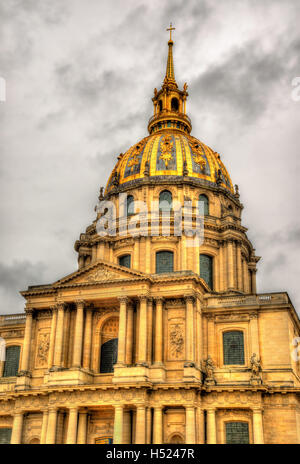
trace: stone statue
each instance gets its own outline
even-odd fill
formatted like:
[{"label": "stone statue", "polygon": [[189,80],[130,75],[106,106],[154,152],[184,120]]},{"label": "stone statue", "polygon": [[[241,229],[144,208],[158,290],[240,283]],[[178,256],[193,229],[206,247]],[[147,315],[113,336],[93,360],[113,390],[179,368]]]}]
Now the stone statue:
[{"label": "stone statue", "polygon": [[207,358],[204,362],[204,368],[206,376],[205,383],[207,385],[215,384],[216,382],[214,374],[215,368],[213,361],[210,355],[209,354]]},{"label": "stone statue", "polygon": [[185,81],[183,88],[183,89],[186,93],[188,86],[186,82]]},{"label": "stone statue", "polygon": [[255,384],[260,384],[262,383],[261,374],[262,369],[261,364],[261,359],[256,357],[256,353],[253,353],[250,360],[251,366],[251,374],[250,383]]},{"label": "stone statue", "polygon": [[154,96],[157,97],[158,92],[156,87],[155,89],[154,87]]}]

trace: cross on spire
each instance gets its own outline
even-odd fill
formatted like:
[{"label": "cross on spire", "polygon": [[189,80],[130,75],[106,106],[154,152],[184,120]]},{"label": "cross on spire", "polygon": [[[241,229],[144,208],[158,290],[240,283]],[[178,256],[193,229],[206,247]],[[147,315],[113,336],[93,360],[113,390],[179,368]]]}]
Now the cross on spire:
[{"label": "cross on spire", "polygon": [[170,22],[170,27],[165,30],[170,31],[170,41],[172,41],[172,31],[176,30],[174,29],[176,28],[172,27],[172,22]]}]

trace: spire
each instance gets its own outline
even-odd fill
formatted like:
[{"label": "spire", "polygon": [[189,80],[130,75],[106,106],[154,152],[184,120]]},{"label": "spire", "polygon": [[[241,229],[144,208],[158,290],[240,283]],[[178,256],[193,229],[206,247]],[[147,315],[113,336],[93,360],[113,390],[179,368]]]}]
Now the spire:
[{"label": "spire", "polygon": [[170,27],[165,30],[170,31],[170,38],[168,42],[168,56],[167,65],[166,69],[165,82],[173,82],[175,83],[174,65],[173,60],[173,48],[172,33],[175,29],[176,28],[172,27],[172,23],[170,23]]}]

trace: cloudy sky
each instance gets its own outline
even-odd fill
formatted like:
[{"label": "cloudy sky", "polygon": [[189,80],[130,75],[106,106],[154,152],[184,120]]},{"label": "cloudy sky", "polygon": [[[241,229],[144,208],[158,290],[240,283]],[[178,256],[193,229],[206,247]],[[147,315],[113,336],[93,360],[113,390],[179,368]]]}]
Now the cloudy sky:
[{"label": "cloudy sky", "polygon": [[118,155],[147,134],[147,122],[152,113],[151,99],[154,87],[159,87],[164,77],[168,35],[165,30],[171,20],[175,26],[175,74],[180,87],[186,81],[189,85],[188,111],[193,123],[193,135],[220,153],[234,183],[239,184],[242,202],[244,206],[243,222],[261,260],[257,276],[259,292],[287,291],[298,311],[300,307],[299,266],[300,222],[299,212],[300,172],[300,102],[292,99],[292,79],[300,74],[300,2],[289,0],[151,0],[0,0],[0,74],[7,82],[6,103],[0,103],[0,212],[1,216],[0,293],[0,313],[15,313],[23,310],[24,300],[17,292],[32,284],[49,283],[77,269],[77,257],[72,244],[93,220],[99,187],[105,184]]}]

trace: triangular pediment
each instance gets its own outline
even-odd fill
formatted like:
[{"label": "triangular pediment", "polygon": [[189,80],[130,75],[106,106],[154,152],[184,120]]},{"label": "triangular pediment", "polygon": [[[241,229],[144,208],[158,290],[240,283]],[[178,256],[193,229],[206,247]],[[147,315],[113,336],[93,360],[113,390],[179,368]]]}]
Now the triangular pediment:
[{"label": "triangular pediment", "polygon": [[54,286],[83,284],[84,283],[90,284],[118,280],[123,280],[125,279],[130,280],[147,276],[144,273],[130,269],[125,268],[121,266],[101,260],[80,270],[61,279],[53,284]]}]

